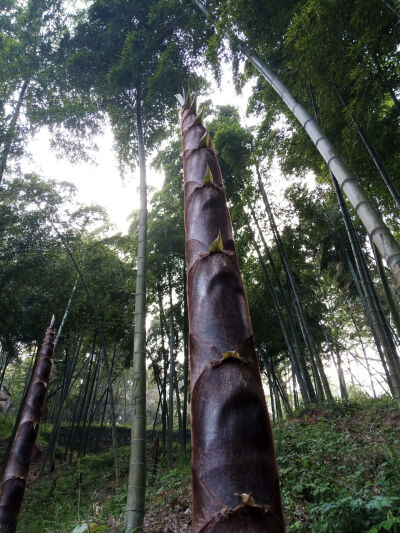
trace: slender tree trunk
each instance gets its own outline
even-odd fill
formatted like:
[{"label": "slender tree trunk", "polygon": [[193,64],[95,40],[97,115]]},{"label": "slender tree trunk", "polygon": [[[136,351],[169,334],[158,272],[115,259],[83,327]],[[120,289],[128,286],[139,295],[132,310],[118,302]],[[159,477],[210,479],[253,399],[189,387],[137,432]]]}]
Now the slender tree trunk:
[{"label": "slender tree trunk", "polygon": [[317,398],[311,379],[303,352],[302,352],[298,335],[294,319],[289,301],[280,281],[278,273],[272,256],[270,252],[253,209],[251,209],[252,218],[256,225],[258,232],[263,244],[264,249],[274,274],[278,289],[285,307],[289,325],[296,350],[297,358],[299,367],[300,367],[304,382],[307,388],[307,392],[311,402],[316,402]]},{"label": "slender tree trunk", "polygon": [[29,391],[10,455],[5,470],[2,483],[0,497],[0,533],[14,533],[16,530],[19,512],[22,504],[30,463],[38,432],[41,418],[45,403],[47,388],[51,371],[54,346],[55,332],[53,328],[54,316],[47,330]]},{"label": "slender tree trunk", "polygon": [[381,280],[385,295],[391,314],[392,319],[395,326],[398,338],[400,338],[400,317],[399,313],[398,308],[395,302],[390,288],[387,280],[385,270],[380,256],[376,249],[376,247],[372,242],[373,251],[379,274]]},{"label": "slender tree trunk", "polygon": [[340,352],[337,353],[337,361],[336,361],[334,352],[333,347],[326,330],[323,327],[323,330],[326,342],[330,351],[332,360],[337,371],[341,397],[344,401],[348,399],[348,395],[344,376],[342,366]]},{"label": "slender tree trunk", "polygon": [[369,376],[371,387],[373,394],[374,398],[377,398],[372,375],[368,359],[364,345],[363,341],[362,340],[360,331],[357,325],[353,316],[351,314],[351,318],[354,326],[357,332],[357,334],[359,338],[363,353],[367,371]]},{"label": "slender tree trunk", "polygon": [[167,401],[166,396],[167,382],[168,358],[164,342],[164,327],[163,314],[162,301],[161,290],[159,286],[157,287],[158,295],[158,299],[160,320],[161,342],[163,362],[163,368],[162,391],[163,398],[162,403],[162,445],[163,453],[165,453],[167,449]]},{"label": "slender tree trunk", "polygon": [[[400,284],[400,247],[390,231],[384,223],[381,217],[342,159],[317,123],[308,112],[304,106],[295,100],[289,90],[264,62],[243,43],[236,37],[236,43],[241,51],[277,93],[298,120],[328,165],[359,216],[367,231],[371,236],[379,251],[386,261],[396,279]],[[193,0],[207,17],[209,12],[201,0]]]},{"label": "slender tree trunk", "polygon": [[169,414],[168,425],[167,454],[167,458],[169,466],[172,466],[173,437],[174,425],[174,403],[173,401],[176,377],[175,374],[174,339],[174,324],[173,311],[172,288],[170,261],[170,255],[167,234],[167,229],[165,223],[165,215],[164,217],[164,228],[165,250],[167,257],[167,270],[168,286],[170,310],[169,321],[169,387],[168,410]]},{"label": "slender tree trunk", "polygon": [[290,267],[279,231],[275,222],[274,216],[267,196],[258,166],[256,166],[258,181],[269,220],[270,224],[278,250],[287,278],[291,291],[294,297],[295,305],[304,339],[309,350],[310,360],[313,370],[315,383],[317,392],[317,398],[322,402],[324,398],[324,391],[328,401],[332,402],[333,398],[317,351],[315,345],[301,302],[291,268]]},{"label": "slender tree trunk", "polygon": [[72,300],[77,287],[78,282],[79,278],[79,275],[77,275],[74,285],[73,285],[71,293],[62,319],[56,335],[54,350],[56,350],[61,334],[63,329],[70,310],[72,304]]},{"label": "slender tree trunk", "polygon": [[42,477],[48,458],[52,464],[59,431],[63,409],[64,405],[69,393],[73,375],[83,340],[81,338],[77,344],[74,356],[69,369],[65,367],[65,382],[61,396],[61,400],[58,413],[53,427],[48,445],[42,459],[39,475],[39,479]]},{"label": "slender tree trunk", "polygon": [[85,278],[76,261],[72,253],[61,234],[55,229],[67,253],[74,265],[81,280],[88,298],[91,307],[98,332],[101,346],[101,355],[103,360],[109,391],[110,398],[111,422],[113,448],[116,486],[118,485],[120,480],[120,473],[118,451],[118,447],[116,425],[115,410],[112,380],[109,364],[108,356],[103,329],[98,315],[96,306],[90,290]]},{"label": "slender tree trunk", "polygon": [[1,476],[3,477],[5,468],[9,459],[10,454],[12,446],[14,442],[16,433],[18,429],[24,407],[26,403],[26,398],[31,385],[34,374],[39,356],[40,352],[40,346],[38,346],[36,350],[36,354],[32,358],[30,365],[26,372],[24,388],[19,407],[17,415],[14,424],[12,433],[8,441],[6,450],[2,459],[2,469]]},{"label": "slender tree trunk", "polygon": [[294,370],[293,365],[291,369],[292,371],[292,377],[293,397],[293,401],[294,409],[296,409],[299,407],[299,403],[297,390],[296,381],[296,374]]},{"label": "slender tree trunk", "polygon": [[88,373],[89,365],[89,360],[86,360],[83,370],[84,372],[83,380],[79,389],[78,399],[77,399],[69,431],[67,443],[65,449],[64,456],[65,460],[68,456],[68,454],[73,438],[75,425],[77,418],[79,412],[80,414],[84,387],[86,383]]},{"label": "slender tree trunk", "polygon": [[146,338],[146,258],[147,236],[147,196],[145,151],[141,110],[141,94],[138,89],[136,97],[136,109],[140,180],[140,197],[139,230],[136,285],[135,304],[134,358],[133,367],[132,431],[130,464],[128,486],[125,533],[141,532],[145,509],[146,454],[146,352],[145,348]]},{"label": "slender tree trunk", "polygon": [[277,296],[276,297],[275,291],[268,273],[268,271],[261,255],[258,245],[253,236],[253,243],[256,249],[262,269],[264,273],[275,310],[288,348],[289,355],[294,371],[297,376],[300,386],[303,402],[308,404],[309,400],[309,395],[299,367],[295,351],[285,324]]},{"label": "slender tree trunk", "polygon": [[82,427],[83,431],[81,438],[81,444],[78,457],[81,457],[85,455],[87,447],[89,429],[92,421],[90,418],[90,414],[92,410],[93,404],[95,401],[96,392],[95,392],[98,388],[98,384],[100,376],[101,358],[99,354],[97,357],[89,392],[85,411],[83,419]]},{"label": "slender tree trunk", "polygon": [[2,182],[7,165],[7,162],[10,152],[15,131],[16,126],[20,113],[21,109],[25,96],[27,90],[30,82],[30,78],[24,79],[19,95],[5,138],[4,144],[0,158],[0,184]]},{"label": "slender tree trunk", "polygon": [[199,533],[244,531],[277,533],[285,531],[272,433],[259,371],[247,301],[234,248],[232,228],[219,166],[207,132],[194,112],[190,94],[181,113],[185,187],[185,223],[191,381],[192,462],[192,491],[193,497],[192,532]]},{"label": "slender tree trunk", "polygon": [[178,418],[179,437],[181,450],[181,453],[183,453],[182,438],[183,440],[182,432],[183,434],[182,425],[182,418],[181,403],[179,390],[179,386],[177,377],[177,373],[175,371],[174,380],[174,385],[176,400],[176,410]]},{"label": "slender tree trunk", "polygon": [[168,463],[171,468],[172,462],[173,434],[174,411],[173,404],[175,373],[175,368],[174,353],[173,340],[174,336],[173,321],[172,300],[170,296],[170,306],[169,329],[170,327],[169,336],[169,379],[168,402],[168,410],[169,414],[168,425],[167,452],[167,457]]},{"label": "slender tree trunk", "polygon": [[[400,374],[398,368],[398,358],[393,341],[391,337],[391,333],[387,331],[387,327],[368,269],[350,217],[335,176],[331,174],[335,189],[343,216],[355,260],[360,277],[361,285],[366,301],[364,308],[373,325],[372,330],[384,368],[388,365],[389,373],[388,382],[395,400],[400,407]],[[348,257],[349,268],[352,269],[352,263]],[[357,284],[356,274],[354,273],[353,278]],[[360,291],[359,293],[363,303],[364,301]]]},{"label": "slender tree trunk", "polygon": [[[92,347],[87,370],[82,386],[84,390],[82,397],[82,403],[78,407],[78,417],[76,425],[76,434],[78,439],[80,443],[83,435],[79,435],[80,429],[81,419],[85,420],[86,405],[89,388],[91,381],[91,374],[94,358],[96,342],[96,336],[94,333]],[[71,462],[74,452],[73,446],[70,452],[69,461]],[[83,424],[83,429],[84,427],[85,421]]]}]

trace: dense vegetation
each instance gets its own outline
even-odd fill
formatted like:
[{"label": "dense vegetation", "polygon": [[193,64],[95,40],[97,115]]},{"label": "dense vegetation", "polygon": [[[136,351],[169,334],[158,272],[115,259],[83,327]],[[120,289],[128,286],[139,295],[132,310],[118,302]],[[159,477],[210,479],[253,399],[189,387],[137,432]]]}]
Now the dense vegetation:
[{"label": "dense vegetation", "polygon": [[[175,94],[190,85],[185,94],[197,93],[198,120],[206,126],[219,159],[231,216],[237,256],[248,299],[258,360],[274,431],[286,515],[290,531],[396,531],[399,526],[399,479],[400,335],[399,288],[391,268],[383,262],[373,241],[300,124],[250,60],[246,50],[252,51],[275,71],[327,134],[385,222],[394,239],[399,241],[400,12],[392,0],[204,1],[210,16],[205,17],[196,3],[184,0],[93,0],[78,9],[61,0],[6,0],[0,4],[0,362],[1,408],[12,398],[0,421],[3,463],[10,453],[7,442],[26,398],[43,335],[54,312],[59,332],[34,471],[28,485],[20,531],[71,531],[81,519],[122,529],[129,461],[140,464],[146,450],[135,444],[146,430],[152,434],[147,446],[148,468],[145,531],[162,531],[158,521],[164,512],[172,532],[189,523],[188,429],[190,421],[189,333],[186,281],[182,155]],[[115,232],[104,207],[78,204],[73,185],[29,172],[29,141],[40,131],[49,131],[53,150],[72,161],[90,159],[96,135],[111,127],[122,176],[129,180],[137,166],[140,170],[140,210],[132,212],[129,232]],[[237,89],[252,90],[245,121],[242,108],[213,104],[213,87],[229,76]],[[96,435],[106,432],[115,451],[92,455]],[[133,449],[119,448],[121,480],[118,473],[117,448],[133,419]],[[163,177],[156,192],[146,186],[146,171],[150,165]],[[150,474],[154,432],[160,441],[153,451],[161,463],[155,481]],[[128,493],[128,505],[144,505],[143,494]],[[48,518],[31,510],[49,507]],[[174,524],[174,507],[181,524]]]},{"label": "dense vegetation", "polygon": [[[397,509],[400,496],[398,484],[399,468],[398,436],[400,417],[393,403],[386,400],[359,399],[348,402],[339,402],[330,407],[324,406],[298,410],[283,422],[273,426],[285,509],[290,531],[340,532],[347,533],[358,531],[395,531],[399,524]],[[125,501],[125,488],[115,488],[113,481],[113,457],[111,451],[89,455],[51,474],[41,481],[34,483],[28,492],[18,531],[25,533],[33,531],[52,533],[63,531],[72,532],[77,525],[91,524],[92,531],[118,531],[122,524]],[[147,510],[144,531],[151,533],[161,532],[190,531],[190,461],[181,458],[177,445],[174,449],[174,462],[172,470],[163,459],[159,465],[154,484],[147,489]],[[120,448],[122,478],[126,479],[128,470],[129,448]],[[148,445],[148,462],[150,469],[152,462],[152,443]]]}]

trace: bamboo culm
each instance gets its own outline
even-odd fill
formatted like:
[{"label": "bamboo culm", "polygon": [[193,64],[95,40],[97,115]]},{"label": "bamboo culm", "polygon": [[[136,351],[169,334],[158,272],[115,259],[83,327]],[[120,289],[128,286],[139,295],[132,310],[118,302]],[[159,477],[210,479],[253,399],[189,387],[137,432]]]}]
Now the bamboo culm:
[{"label": "bamboo culm", "polygon": [[192,532],[201,533],[243,531],[280,533],[285,530],[272,434],[255,349],[247,301],[233,242],[232,226],[224,192],[221,173],[208,133],[201,121],[201,115],[196,116],[195,103],[189,94],[187,99],[180,97],[183,152],[187,288],[191,385],[192,491]]},{"label": "bamboo culm", "polygon": [[53,226],[74,266],[80,278],[89,301],[98,332],[101,346],[102,354],[110,396],[111,420],[112,439],[113,447],[115,474],[116,485],[118,485],[120,480],[120,473],[118,451],[118,447],[116,425],[115,408],[113,392],[112,380],[104,334],[95,303],[89,287],[83,274],[70,249],[65,240],[58,230]]},{"label": "bamboo culm", "polygon": [[[296,355],[299,367],[300,367],[304,382],[307,388],[307,392],[311,402],[316,402],[317,398],[306,363],[304,355],[302,351],[290,303],[281,283],[273,257],[269,249],[258,221],[253,209],[251,207],[251,212],[252,218],[256,226],[269,262],[280,294],[285,308],[294,346],[296,349]],[[304,339],[304,331],[300,328],[302,332]]]},{"label": "bamboo culm", "polygon": [[16,530],[19,512],[21,507],[26,485],[26,481],[43,411],[45,404],[47,389],[53,362],[55,331],[53,327],[54,321],[54,316],[48,329],[47,329],[23,410],[9,458],[4,472],[0,496],[0,533],[14,533]]},{"label": "bamboo culm", "polygon": [[135,307],[134,352],[133,369],[132,427],[130,461],[127,498],[125,533],[141,532],[145,509],[146,457],[146,355],[145,351],[146,335],[146,259],[147,237],[147,200],[146,165],[142,117],[142,96],[141,91],[137,89],[136,100],[136,111],[140,182],[140,196],[139,229],[137,264]]},{"label": "bamboo culm", "polygon": [[309,352],[310,360],[313,371],[318,401],[324,401],[324,391],[328,401],[332,402],[333,400],[329,385],[324,372],[323,367],[316,349],[314,341],[308,324],[293,275],[279,231],[275,222],[274,216],[271,208],[269,202],[261,176],[260,169],[256,167],[257,176],[264,203],[267,213],[271,228],[287,278],[292,293],[294,297],[295,306],[304,340]]}]

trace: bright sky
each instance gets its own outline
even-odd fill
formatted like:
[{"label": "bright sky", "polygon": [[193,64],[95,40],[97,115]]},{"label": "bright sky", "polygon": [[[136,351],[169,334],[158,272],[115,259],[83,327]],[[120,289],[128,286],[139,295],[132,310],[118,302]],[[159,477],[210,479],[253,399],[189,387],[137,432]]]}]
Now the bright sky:
[{"label": "bright sky", "polygon": [[[35,172],[44,177],[62,181],[72,182],[77,188],[77,200],[87,205],[98,204],[106,208],[111,221],[119,231],[126,232],[129,226],[128,217],[132,211],[139,208],[138,184],[139,185],[138,171],[122,180],[120,176],[114,151],[112,133],[110,127],[105,127],[103,135],[95,139],[99,149],[94,155],[97,164],[87,163],[72,164],[65,158],[60,159],[50,150],[49,141],[49,131],[41,130],[28,145],[28,149],[31,154],[31,161],[25,163],[24,171]],[[251,88],[248,84],[241,95],[237,96],[228,72],[223,77],[220,90],[215,86],[209,96],[211,97],[215,105],[231,104],[240,108],[240,113],[244,116]],[[163,181],[163,176],[156,172],[148,164],[147,175],[148,186],[160,189]]]}]

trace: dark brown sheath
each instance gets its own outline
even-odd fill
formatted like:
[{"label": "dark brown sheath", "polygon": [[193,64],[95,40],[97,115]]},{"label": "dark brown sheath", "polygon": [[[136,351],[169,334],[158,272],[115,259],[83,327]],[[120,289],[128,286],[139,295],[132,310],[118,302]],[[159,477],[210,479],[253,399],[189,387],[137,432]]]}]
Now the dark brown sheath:
[{"label": "dark brown sheath", "polygon": [[46,333],[27,397],[21,418],[3,478],[0,496],[0,533],[15,533],[19,514],[23,498],[31,459],[45,402],[50,373],[51,371],[54,348],[55,331],[51,324]]},{"label": "dark brown sheath", "polygon": [[194,105],[189,95],[181,111],[185,189],[185,218],[191,385],[193,533],[226,532],[280,533],[285,531],[272,433],[256,356],[247,300],[236,257],[230,216],[227,206],[220,169],[206,129],[195,114]]}]

